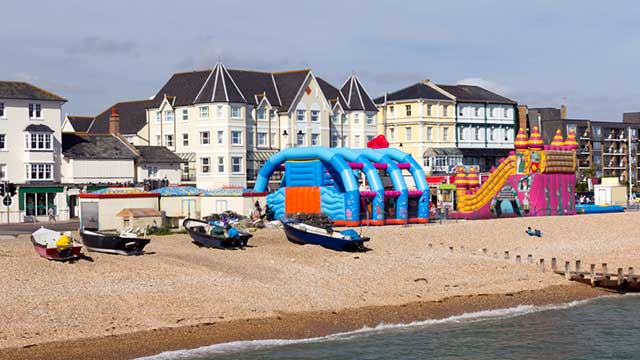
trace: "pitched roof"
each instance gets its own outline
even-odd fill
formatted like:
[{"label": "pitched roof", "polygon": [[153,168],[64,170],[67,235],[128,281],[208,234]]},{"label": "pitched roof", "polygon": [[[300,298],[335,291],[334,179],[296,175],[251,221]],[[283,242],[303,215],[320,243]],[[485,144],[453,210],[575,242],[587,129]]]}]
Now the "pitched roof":
[{"label": "pitched roof", "polygon": [[297,70],[273,73],[276,83],[277,88],[281,101],[281,111],[286,111],[290,108],[305,80],[310,73],[310,69],[305,69],[301,70]]},{"label": "pitched roof", "polygon": [[367,93],[363,86],[361,84],[359,80],[355,75],[351,75],[347,80],[343,86],[341,92],[347,100],[349,108],[352,110],[377,111],[377,108],[373,101]]},{"label": "pitched roof", "polygon": [[68,115],[67,118],[68,120],[71,124],[75,132],[87,132],[94,118],[93,117],[85,116],[76,116]]},{"label": "pitched roof", "polygon": [[139,163],[186,163],[187,161],[183,160],[177,155],[166,147],[162,146],[135,146],[136,150],[138,150],[140,157],[138,160]]},{"label": "pitched roof", "polygon": [[[232,102],[235,103],[245,103],[246,99],[229,73],[222,63],[218,63],[211,71],[195,98],[194,103]],[[174,94],[166,94],[170,96]]]},{"label": "pitched roof", "polygon": [[23,130],[26,132],[35,132],[50,133],[54,133],[55,131],[48,126],[43,124],[30,124]]},{"label": "pitched roof", "polygon": [[0,98],[11,99],[38,100],[67,102],[67,100],[46,90],[40,88],[28,83],[24,82],[4,81],[0,81]]},{"label": "pitched roof", "polygon": [[116,136],[108,134],[102,135],[81,135],[73,133],[66,133],[62,135],[62,152],[65,157],[78,160],[97,160],[104,159],[127,160],[135,160],[138,156],[132,149]]},{"label": "pitched roof", "polygon": [[[386,100],[389,101],[415,100],[416,99],[441,100],[446,100],[450,101],[453,100],[444,94],[423,82],[419,82],[396,91],[386,94]],[[381,104],[385,102],[385,96],[380,96],[373,101],[377,104]]]},{"label": "pitched roof", "polygon": [[281,106],[280,100],[276,86],[274,75],[272,73],[231,69],[228,71],[244,95],[246,100],[249,104],[256,105],[260,100],[255,97],[265,96],[272,106]]},{"label": "pitched roof", "polygon": [[147,124],[146,113],[146,109],[153,100],[139,100],[135,101],[119,102],[108,108],[98,115],[95,118],[87,132],[93,134],[105,134],[109,132],[109,118],[111,113],[111,109],[115,107],[119,115],[120,125],[120,133],[125,135],[132,134],[136,134]]},{"label": "pitched roof", "polygon": [[515,106],[516,102],[512,100],[487,90],[478,86],[470,85],[437,85],[447,92],[455,96],[457,101],[466,102],[496,103],[503,104],[511,104]]},{"label": "pitched roof", "polygon": [[211,70],[205,70],[201,71],[198,71],[179,73],[172,74],[172,76],[158,92],[148,106],[155,108],[159,107],[163,100],[165,95],[175,96],[174,106],[181,106],[192,105],[194,102],[196,97],[202,88],[211,73]]},{"label": "pitched roof", "polygon": [[348,102],[338,88],[335,87],[320,77],[315,77],[318,83],[321,90],[325,96],[325,97],[332,105],[336,102],[340,103],[340,104],[345,111],[349,109]]}]

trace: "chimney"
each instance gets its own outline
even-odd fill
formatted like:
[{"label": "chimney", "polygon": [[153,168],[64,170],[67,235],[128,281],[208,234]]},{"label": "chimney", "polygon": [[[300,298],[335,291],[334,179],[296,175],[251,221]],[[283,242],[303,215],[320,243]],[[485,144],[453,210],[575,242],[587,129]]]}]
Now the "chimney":
[{"label": "chimney", "polygon": [[119,117],[117,109],[114,106],[111,110],[111,114],[109,118],[109,134],[115,135],[120,134],[119,121]]},{"label": "chimney", "polygon": [[519,105],[518,108],[518,127],[526,130],[528,129],[527,120],[528,107],[525,105]]},{"label": "chimney", "polygon": [[560,114],[561,119],[563,120],[567,118],[567,108],[565,104],[561,105]]}]

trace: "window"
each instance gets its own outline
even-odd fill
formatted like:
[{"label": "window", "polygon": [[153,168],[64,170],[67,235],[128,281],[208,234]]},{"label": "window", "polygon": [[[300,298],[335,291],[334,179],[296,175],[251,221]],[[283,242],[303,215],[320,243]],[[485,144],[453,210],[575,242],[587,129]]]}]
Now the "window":
[{"label": "window", "polygon": [[319,121],[319,117],[320,113],[318,110],[312,110],[311,113],[311,121],[313,122],[317,122]]},{"label": "window", "polygon": [[360,115],[359,113],[355,113],[353,119],[353,123],[354,125],[358,125],[360,121],[359,115]]},{"label": "window", "polygon": [[349,143],[348,138],[347,136],[342,136],[342,146],[347,147],[349,147]]},{"label": "window", "polygon": [[497,133],[496,129],[491,129],[489,132],[490,137],[489,139],[490,141],[494,141],[495,139],[495,134]]},{"label": "window", "polygon": [[372,114],[367,114],[366,119],[367,125],[374,125],[374,115]]},{"label": "window", "polygon": [[148,178],[157,178],[158,172],[158,167],[156,166],[150,166],[147,168],[148,172]]},{"label": "window", "polygon": [[394,106],[389,106],[389,113],[391,117],[394,117],[395,115],[395,111]]},{"label": "window", "polygon": [[216,115],[218,119],[222,118],[224,114],[224,109],[223,105],[217,105],[216,110],[217,111]]},{"label": "window", "polygon": [[331,136],[331,142],[330,146],[333,147],[338,147],[338,138],[339,138],[337,133],[332,133]]},{"label": "window", "polygon": [[305,118],[305,114],[306,114],[305,110],[297,110],[297,121],[302,122],[306,120]]},{"label": "window", "polygon": [[51,133],[28,133],[25,135],[26,143],[26,148],[29,150],[52,150]]},{"label": "window", "polygon": [[304,146],[305,144],[305,137],[303,133],[298,133],[297,135],[296,144],[299,146]]},{"label": "window", "polygon": [[242,115],[241,107],[239,106],[232,105],[231,108],[231,118],[236,119],[240,119]]},{"label": "window", "polygon": [[209,157],[205,157],[200,159],[201,167],[201,173],[210,173],[211,169],[210,168],[210,159]]},{"label": "window", "polygon": [[209,145],[210,143],[210,132],[208,131],[201,131],[200,134],[200,144],[203,145]]},{"label": "window", "polygon": [[174,145],[174,136],[172,134],[169,134],[165,135],[165,146],[169,147],[173,147]]},{"label": "window", "polygon": [[427,127],[427,141],[432,141],[433,137],[433,128],[431,127]]},{"label": "window", "polygon": [[491,107],[490,110],[490,117],[495,117],[496,115],[496,109],[495,107]]},{"label": "window", "polygon": [[162,146],[161,141],[161,137],[160,135],[156,135],[156,145],[160,146],[161,144]]},{"label": "window", "polygon": [[597,137],[600,137],[602,133],[602,131],[601,127],[597,126],[595,126],[591,129],[593,130],[593,135]]},{"label": "window", "polygon": [[449,111],[449,107],[448,105],[444,105],[443,108],[443,115],[444,117],[448,116]]},{"label": "window", "polygon": [[480,117],[480,107],[475,107],[474,109],[474,113],[475,117]]},{"label": "window", "polygon": [[461,107],[458,108],[459,112],[459,116],[464,116],[464,109]]},{"label": "window", "polygon": [[162,115],[160,111],[156,111],[155,116],[156,114],[155,118],[155,122],[157,123],[161,122],[161,119]]},{"label": "window", "polygon": [[345,114],[343,114],[341,115],[342,121],[343,124],[347,124],[348,123],[347,119],[347,115]]},{"label": "window", "polygon": [[473,130],[475,131],[475,135],[474,137],[476,141],[479,140],[480,140],[480,129],[481,128],[477,127]]},{"label": "window", "polygon": [[312,146],[316,146],[319,145],[319,134],[312,134],[311,137],[311,144]]},{"label": "window", "polygon": [[218,157],[218,173],[224,173],[224,157]]},{"label": "window", "polygon": [[169,110],[168,110],[166,111],[165,112],[165,121],[169,122],[173,122],[174,120],[174,115],[173,111]]},{"label": "window", "polygon": [[233,130],[235,131],[231,131],[231,141],[232,145],[242,145],[242,133],[241,131],[237,131]]},{"label": "window", "polygon": [[182,109],[182,119],[183,121],[187,121],[188,119],[188,109]]},{"label": "window", "polygon": [[6,135],[4,134],[0,134],[0,150],[6,150]]},{"label": "window", "polygon": [[433,116],[433,105],[429,104],[427,106],[427,116]]},{"label": "window", "polygon": [[405,112],[407,117],[410,117],[411,115],[411,105],[405,105]]},{"label": "window", "polygon": [[40,164],[32,163],[26,165],[26,178],[29,180],[52,180],[52,164]]},{"label": "window", "polygon": [[266,137],[266,133],[262,132],[258,132],[257,135],[257,145],[260,146],[265,146],[267,145],[266,141],[267,141]]},{"label": "window", "polygon": [[391,141],[395,141],[395,128],[389,128],[389,137]]},{"label": "window", "polygon": [[338,120],[338,116],[336,115],[332,115],[330,116],[330,120],[333,124],[337,124],[339,123]]},{"label": "window", "polygon": [[186,147],[187,146],[189,146],[189,134],[187,133],[183,133],[182,136],[182,145]]},{"label": "window", "polygon": [[41,119],[42,117],[41,104],[29,104],[29,118],[34,119]]},{"label": "window", "polygon": [[265,109],[258,109],[256,113],[257,119],[258,120],[265,120]]},{"label": "window", "polygon": [[374,137],[373,135],[367,135],[366,138],[367,142],[371,141]]},{"label": "window", "polygon": [[411,141],[412,139],[412,128],[410,127],[406,127],[405,132],[405,137],[407,141]]},{"label": "window", "polygon": [[459,140],[461,141],[465,139],[464,136],[464,130],[463,128],[459,128]]},{"label": "window", "polygon": [[7,165],[5,164],[0,164],[0,179],[4,180],[7,179]]},{"label": "window", "polygon": [[360,135],[355,135],[354,138],[354,147],[360,147]]},{"label": "window", "polygon": [[224,131],[220,130],[218,130],[217,133],[217,143],[219,144],[223,144],[224,142]]},{"label": "window", "polygon": [[270,143],[273,147],[276,143],[276,133],[273,133],[273,131],[270,135]]},{"label": "window", "polygon": [[208,119],[209,117],[209,107],[207,106],[200,106],[199,109],[199,118],[202,119]]},{"label": "window", "polygon": [[232,173],[241,173],[242,171],[242,157],[231,157],[232,163]]},{"label": "window", "polygon": [[449,129],[448,127],[444,127],[443,130],[443,141],[448,141],[449,137]]},{"label": "window", "polygon": [[5,112],[4,103],[0,103],[0,118],[4,118],[6,117]]}]

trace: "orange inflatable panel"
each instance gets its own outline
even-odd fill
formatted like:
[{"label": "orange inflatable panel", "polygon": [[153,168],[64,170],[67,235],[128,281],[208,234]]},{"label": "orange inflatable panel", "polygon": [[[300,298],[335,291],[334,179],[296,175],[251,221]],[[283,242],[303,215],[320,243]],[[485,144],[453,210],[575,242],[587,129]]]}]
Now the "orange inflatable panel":
[{"label": "orange inflatable panel", "polygon": [[306,186],[304,187],[285,187],[285,214],[300,212],[313,213],[321,213],[320,191],[320,187],[314,186]]}]

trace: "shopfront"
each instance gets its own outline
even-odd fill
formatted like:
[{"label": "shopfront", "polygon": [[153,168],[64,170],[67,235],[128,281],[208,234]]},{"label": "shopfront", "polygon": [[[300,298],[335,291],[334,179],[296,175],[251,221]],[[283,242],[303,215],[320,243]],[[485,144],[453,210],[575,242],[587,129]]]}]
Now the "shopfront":
[{"label": "shopfront", "polygon": [[68,218],[68,209],[66,205],[66,198],[64,192],[64,188],[59,186],[52,186],[50,187],[20,187],[19,192],[19,202],[20,210],[24,215],[24,220],[28,221],[35,218],[39,221],[47,220],[50,208],[59,220],[63,220]]}]

